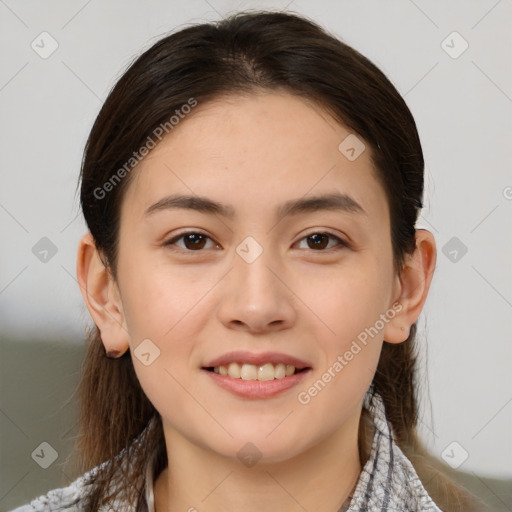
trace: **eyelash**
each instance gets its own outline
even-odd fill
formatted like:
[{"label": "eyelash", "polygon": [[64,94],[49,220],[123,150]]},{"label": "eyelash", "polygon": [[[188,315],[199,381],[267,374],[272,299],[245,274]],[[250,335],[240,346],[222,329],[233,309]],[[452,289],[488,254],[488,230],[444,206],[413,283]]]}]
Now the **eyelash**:
[{"label": "eyelash", "polygon": [[[298,241],[300,242],[314,235],[325,235],[337,241],[338,245],[333,248],[317,250],[313,249],[308,249],[313,252],[330,252],[350,248],[350,244],[337,236],[329,232],[321,231],[315,231],[305,235],[305,236]],[[208,235],[198,231],[187,231],[179,234],[170,239],[163,244],[164,246],[169,248],[174,251],[186,253],[203,252],[202,248],[196,251],[187,249],[171,247],[176,242],[186,236],[192,234],[200,235],[213,241]]]}]

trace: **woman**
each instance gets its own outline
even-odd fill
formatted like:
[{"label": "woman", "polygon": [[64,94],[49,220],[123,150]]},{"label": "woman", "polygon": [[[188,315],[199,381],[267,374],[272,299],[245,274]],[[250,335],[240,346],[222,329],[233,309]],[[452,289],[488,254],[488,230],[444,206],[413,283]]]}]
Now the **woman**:
[{"label": "woman", "polygon": [[85,474],[66,488],[53,490],[17,511],[39,510],[208,511],[232,510],[391,511],[477,510],[477,500],[442,473],[443,465],[425,450],[417,435],[418,407],[415,384],[415,325],[425,303],[437,259],[433,234],[414,227],[422,206],[424,161],[415,122],[403,99],[382,72],[360,54],[299,15],[260,12],[238,14],[219,22],[188,27],[157,42],[132,64],[112,90],[96,120],[85,149],[81,177],[81,204],[89,230],[78,246],[77,273],[81,291],[94,323],[79,389],[81,409],[78,449]]}]

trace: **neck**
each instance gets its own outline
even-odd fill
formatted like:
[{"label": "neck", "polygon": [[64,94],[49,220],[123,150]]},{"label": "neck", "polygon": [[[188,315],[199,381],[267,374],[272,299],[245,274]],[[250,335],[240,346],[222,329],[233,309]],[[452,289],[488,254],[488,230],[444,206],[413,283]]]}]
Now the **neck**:
[{"label": "neck", "polygon": [[167,512],[177,510],[189,511],[230,512],[241,510],[248,512],[278,509],[283,511],[310,510],[317,512],[336,512],[343,506],[355,488],[361,472],[361,466],[358,445],[358,434],[359,414],[351,417],[329,437],[296,457],[277,463],[265,463],[261,460],[252,467],[245,467],[239,460],[225,457],[191,443],[164,423],[164,428],[169,466],[159,474],[154,486],[155,512]]}]

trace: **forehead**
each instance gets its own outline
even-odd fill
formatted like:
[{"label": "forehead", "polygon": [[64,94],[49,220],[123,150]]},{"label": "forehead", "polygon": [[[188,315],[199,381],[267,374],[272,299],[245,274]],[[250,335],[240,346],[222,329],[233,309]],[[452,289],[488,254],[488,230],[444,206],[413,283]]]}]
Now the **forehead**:
[{"label": "forehead", "polygon": [[[315,103],[289,94],[273,92],[266,92],[248,95],[223,97],[196,106],[193,112],[184,118],[134,170],[134,179],[128,188],[124,202],[140,213],[168,193],[176,192],[229,199],[226,203],[238,202],[239,209],[258,207],[262,211],[273,203],[282,203],[291,198],[335,192],[348,194],[363,206],[369,215],[382,216],[387,207],[383,191],[377,179],[371,156],[371,148],[345,126],[337,121]],[[365,148],[355,159],[348,159],[344,146],[346,140],[361,144],[354,147],[358,152]]]}]

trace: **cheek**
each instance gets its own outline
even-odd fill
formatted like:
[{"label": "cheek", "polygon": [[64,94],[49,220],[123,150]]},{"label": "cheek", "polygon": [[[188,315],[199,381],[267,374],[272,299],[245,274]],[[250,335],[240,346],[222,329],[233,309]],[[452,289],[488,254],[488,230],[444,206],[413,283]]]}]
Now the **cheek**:
[{"label": "cheek", "polygon": [[315,407],[330,407],[343,397],[362,395],[370,383],[376,370],[381,351],[384,333],[389,285],[382,270],[375,264],[333,274],[329,280],[322,279],[322,291],[315,289],[308,292],[307,283],[313,282],[308,278],[298,292],[305,297],[304,301],[315,314],[313,317],[317,326],[316,338],[320,357],[317,377],[321,380],[316,388],[311,390],[311,397],[319,390],[327,389],[317,401]]},{"label": "cheek", "polygon": [[342,269],[338,272],[332,271],[322,276],[303,275],[298,282],[294,291],[299,298],[317,321],[324,324],[326,332],[330,332],[335,339],[347,341],[366,328],[374,324],[379,319],[379,315],[385,312],[389,294],[390,283],[385,279],[382,270],[375,266],[361,266]]},{"label": "cheek", "polygon": [[[313,416],[325,416],[325,411],[331,411],[324,427],[328,430],[346,419],[346,415],[363,397],[374,376],[381,352],[385,322],[381,320],[386,311],[386,299],[389,294],[388,285],[377,267],[367,266],[358,272],[352,271],[324,282],[323,293],[310,293],[305,301],[315,313],[315,322],[317,326],[316,339],[320,360],[314,376],[298,392],[297,401]],[[306,293],[306,288],[302,288],[302,293]]]},{"label": "cheek", "polygon": [[128,329],[134,345],[138,343],[140,339],[149,338],[154,339],[157,343],[172,336],[172,333],[182,331],[190,322],[190,318],[195,316],[198,309],[198,304],[212,286],[210,278],[198,279],[186,272],[178,272],[176,267],[168,265],[153,265],[147,264],[132,268],[126,268],[124,272],[123,303],[124,313]]},{"label": "cheek", "polygon": [[[200,308],[194,306],[198,301],[198,291],[199,285],[189,286],[184,278],[161,272],[155,267],[139,273],[132,280],[126,291],[126,308],[125,313],[127,325],[131,340],[132,356],[137,377],[144,392],[153,405],[165,416],[172,417],[173,411],[185,409],[190,398],[183,388],[183,383],[187,382],[192,372],[198,369],[192,367],[196,359],[192,358],[195,341],[201,328]],[[138,356],[138,345],[147,338],[151,341],[153,349],[157,355],[148,366]]]},{"label": "cheek", "polygon": [[[155,405],[162,399],[166,406],[178,405],[174,401],[180,394],[180,388],[174,377],[181,383],[190,377],[190,372],[197,370],[197,358],[192,357],[195,345],[209,316],[204,314],[205,297],[214,284],[211,275],[200,280],[189,272],[179,271],[167,264],[151,264],[142,262],[138,265],[119,265],[120,280],[124,285],[122,291],[124,315],[131,342],[134,365],[138,378],[146,394]],[[144,365],[142,359],[138,359],[139,347],[146,340],[150,340],[149,349],[157,355],[150,365]]]}]

